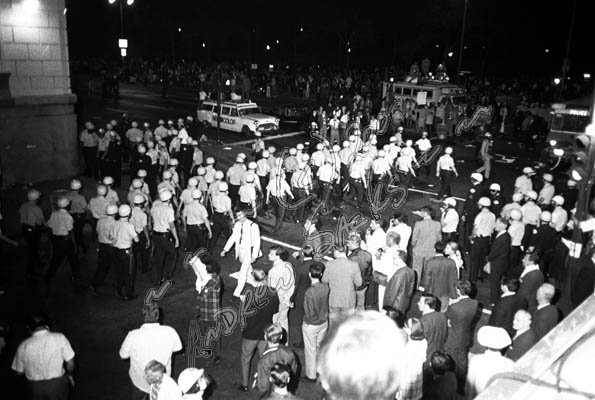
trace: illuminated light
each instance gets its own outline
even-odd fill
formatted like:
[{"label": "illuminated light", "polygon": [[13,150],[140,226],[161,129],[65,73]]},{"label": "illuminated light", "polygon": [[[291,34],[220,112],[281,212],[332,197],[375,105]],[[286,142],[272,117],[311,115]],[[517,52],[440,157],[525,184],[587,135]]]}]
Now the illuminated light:
[{"label": "illuminated light", "polygon": [[439,48],[439,44],[436,44],[435,47],[438,48]]},{"label": "illuminated light", "polygon": [[465,51],[467,48],[467,46],[464,46]]},{"label": "illuminated light", "polygon": [[269,67],[269,69],[272,69],[270,70],[274,69],[274,65],[272,64],[270,64]]},{"label": "illuminated light", "polygon": [[389,80],[391,81],[389,82],[394,82],[394,78],[392,77],[391,76]]},{"label": "illuminated light", "polygon": [[300,32],[303,32],[304,30],[302,26],[300,29]]},{"label": "illuminated light", "polygon": [[178,32],[181,32],[182,30],[179,26],[178,28]]},{"label": "illuminated light", "polygon": [[573,179],[573,180],[577,181],[581,181],[582,179],[582,177],[580,173],[576,170],[572,170],[571,174]]},{"label": "illuminated light", "polygon": [[266,45],[266,49],[267,51],[270,50],[270,45]]},{"label": "illuminated light", "polygon": [[109,4],[114,4],[116,0],[108,0]]},{"label": "illuminated light", "polygon": [[564,154],[564,150],[562,149],[557,148],[553,150],[553,154],[558,157],[562,157]]},{"label": "illuminated light", "polygon": [[549,53],[550,50],[546,48],[545,51],[545,53]]},{"label": "illuminated light", "polygon": [[349,49],[348,47],[347,52],[350,53],[351,51],[350,47]]},{"label": "illuminated light", "polygon": [[452,57],[453,56],[453,52],[449,52],[448,55],[448,57]]},{"label": "illuminated light", "polygon": [[121,51],[121,55],[122,57],[126,57],[127,55],[127,49],[125,48],[121,48],[120,51]]},{"label": "illuminated light", "polygon": [[128,47],[128,43],[127,39],[118,39],[118,44],[119,48],[124,48],[124,49]]},{"label": "illuminated light", "polygon": [[553,147],[557,145],[557,141],[555,140],[550,140],[549,144]]},{"label": "illuminated light", "polygon": [[589,73],[584,73],[583,76],[584,79],[587,80],[591,79],[591,74]]},{"label": "illuminated light", "polygon": [[557,85],[559,85],[561,80],[559,79],[561,78],[555,78],[554,80],[554,84]]},{"label": "illuminated light", "polygon": [[134,4],[134,0],[127,0],[127,5],[130,6]]},{"label": "illuminated light", "polygon": [[24,0],[22,4],[24,13],[25,12],[30,13],[36,12],[39,8],[39,1],[37,0]]},{"label": "illuminated light", "polygon": [[578,116],[582,116],[584,117],[589,116],[589,111],[585,110],[571,110],[573,109],[567,111],[569,115]]},{"label": "illuminated light", "polygon": [[63,13],[65,16],[67,13],[67,8],[64,8]]},{"label": "illuminated light", "polygon": [[226,80],[225,85],[228,86],[230,85],[230,80]]},{"label": "illuminated light", "polygon": [[206,46],[206,45],[203,41],[202,46],[204,49]]},{"label": "illuminated light", "polygon": [[276,40],[276,44],[279,44],[281,42],[278,40]]}]

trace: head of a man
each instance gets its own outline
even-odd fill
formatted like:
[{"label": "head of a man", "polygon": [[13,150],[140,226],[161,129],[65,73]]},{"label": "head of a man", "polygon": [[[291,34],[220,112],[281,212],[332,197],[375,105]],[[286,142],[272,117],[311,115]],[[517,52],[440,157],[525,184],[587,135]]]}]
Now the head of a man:
[{"label": "head of a man", "polygon": [[350,250],[355,250],[360,248],[361,244],[361,237],[359,233],[357,232],[352,232],[349,236],[348,240],[347,245]]},{"label": "head of a man", "polygon": [[277,362],[271,367],[270,376],[270,381],[275,388],[286,388],[290,382],[291,376],[291,370],[289,366],[285,363]]},{"label": "head of a man", "polygon": [[473,286],[470,281],[466,280],[459,280],[458,282],[457,280],[456,288],[458,296],[470,296],[473,290]]},{"label": "head of a man", "polygon": [[257,267],[252,270],[251,274],[254,279],[257,286],[260,286],[266,283],[267,274],[266,273],[262,268]]},{"label": "head of a man", "polygon": [[506,275],[501,278],[501,289],[503,293],[516,293],[520,287],[520,283],[519,279],[513,276],[509,275]]},{"label": "head of a man", "polygon": [[142,314],[143,312],[143,318],[145,323],[159,323],[160,311],[156,303],[149,303],[151,304],[147,304],[143,305]]},{"label": "head of a man", "polygon": [[220,272],[220,266],[215,259],[211,256],[207,254],[204,254],[200,256],[200,258],[201,262],[205,265],[206,269],[206,272],[212,275],[218,275]]},{"label": "head of a man", "polygon": [[452,370],[454,366],[454,361],[449,354],[442,350],[438,350],[431,355],[430,360],[430,364],[434,373],[437,375],[444,375],[448,371]]},{"label": "head of a man", "polygon": [[548,283],[544,283],[538,288],[536,296],[537,300],[540,305],[551,304],[552,301],[556,293],[556,289],[553,285]]},{"label": "head of a man", "polygon": [[509,224],[507,219],[500,217],[499,216],[496,220],[495,227],[496,232],[500,232],[508,230],[507,229]]},{"label": "head of a man", "polygon": [[273,323],[267,326],[264,331],[264,340],[268,342],[269,344],[274,345],[278,345],[283,337],[284,329],[279,325]]},{"label": "head of a man", "polygon": [[538,254],[535,252],[528,252],[523,256],[522,261],[523,267],[540,264],[539,263],[540,259]]},{"label": "head of a man", "polygon": [[435,296],[431,294],[422,294],[418,302],[419,309],[422,313],[426,313],[434,311],[440,311],[440,300]]},{"label": "head of a man", "polygon": [[513,327],[517,332],[522,331],[528,330],[531,326],[532,318],[531,314],[525,310],[518,310],[514,316],[513,323]]},{"label": "head of a man", "polygon": [[334,258],[336,259],[341,258],[345,258],[346,256],[346,247],[344,246],[336,246],[334,250]]},{"label": "head of a man", "polygon": [[316,261],[310,265],[309,271],[309,275],[312,279],[320,281],[321,280],[324,273],[325,267],[323,263]]},{"label": "head of a man", "polygon": [[269,251],[268,257],[269,261],[274,262],[281,260],[286,261],[288,260],[289,256],[289,255],[288,251],[284,248],[280,246],[272,246]]},{"label": "head of a man", "polygon": [[151,360],[145,367],[144,372],[146,382],[150,385],[158,385],[162,383],[164,374],[166,373],[166,367],[161,363],[155,360]]},{"label": "head of a man", "polygon": [[435,253],[439,255],[445,255],[446,246],[445,242],[441,241],[437,241],[434,245]]},{"label": "head of a man", "polygon": [[386,236],[386,243],[387,247],[391,247],[395,246],[399,244],[401,239],[399,234],[397,232],[391,231]]}]

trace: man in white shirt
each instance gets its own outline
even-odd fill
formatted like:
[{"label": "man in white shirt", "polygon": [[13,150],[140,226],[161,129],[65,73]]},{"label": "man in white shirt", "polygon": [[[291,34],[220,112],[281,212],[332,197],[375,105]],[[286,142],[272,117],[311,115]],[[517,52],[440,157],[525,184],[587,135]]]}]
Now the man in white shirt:
[{"label": "man in white shirt", "polygon": [[391,225],[387,231],[387,235],[390,232],[395,232],[399,235],[400,239],[399,243],[397,245],[399,250],[403,251],[408,252],[408,247],[412,232],[412,227],[407,224],[408,221],[406,216],[403,213],[399,212],[393,215],[390,221]]},{"label": "man in white shirt", "polygon": [[531,176],[535,175],[534,170],[530,167],[525,167],[523,170],[523,175],[516,178],[514,188],[515,186],[514,193],[520,193],[524,195],[529,192],[533,190],[533,185],[531,180]]},{"label": "man in white shirt", "polygon": [[[415,142],[415,146],[418,148],[420,157],[423,161],[427,155],[432,147],[430,140],[428,138],[428,132],[422,132],[422,137]],[[420,165],[420,176],[423,172],[426,176],[429,176],[430,170],[430,166],[427,162]]]},{"label": "man in white shirt", "polygon": [[471,253],[471,267],[469,279],[473,284],[482,274],[481,268],[485,265],[485,261],[490,249],[490,242],[495,226],[495,215],[490,211],[491,201],[488,197],[481,197],[478,202],[478,206],[480,211],[475,218],[473,226]]},{"label": "man in white shirt", "polygon": [[284,328],[289,336],[288,314],[289,308],[292,308],[291,297],[295,289],[295,280],[293,268],[287,260],[289,259],[289,252],[281,246],[274,246],[269,249],[268,260],[274,263],[268,274],[268,286],[276,290],[279,300],[279,309],[277,313],[273,315],[273,323],[279,325]]},{"label": "man in white shirt", "polygon": [[451,196],[451,182],[454,174],[454,176],[458,177],[458,173],[455,166],[454,161],[451,155],[453,150],[452,147],[447,147],[444,154],[439,159],[437,163],[436,176],[441,179],[440,188],[438,194],[438,198],[442,198],[446,196]]},{"label": "man in white shirt", "polygon": [[149,390],[149,400],[181,400],[183,399],[181,390],[175,381],[167,374],[165,366],[157,360],[150,360],[144,369],[144,380],[150,385]]},{"label": "man in white shirt", "polygon": [[456,200],[451,197],[447,197],[443,202],[441,221],[442,229],[442,241],[446,243],[451,242],[458,242],[458,235],[457,230],[459,222],[459,215],[456,209]]},{"label": "man in white shirt", "polygon": [[568,213],[563,207],[565,200],[562,196],[557,195],[552,198],[552,204],[554,208],[552,212],[552,217],[551,224],[557,232],[562,232],[566,226],[568,219]]},{"label": "man in white shirt", "polygon": [[159,309],[156,304],[152,303],[143,306],[143,311],[144,323],[140,328],[130,331],[125,338],[119,351],[119,354],[122,359],[130,359],[130,364],[129,375],[132,382],[132,398],[141,398],[150,392],[151,386],[145,379],[145,369],[148,363],[153,360],[157,361],[165,366],[165,374],[170,375],[172,354],[182,350],[182,344],[176,331],[171,327],[159,324]]}]

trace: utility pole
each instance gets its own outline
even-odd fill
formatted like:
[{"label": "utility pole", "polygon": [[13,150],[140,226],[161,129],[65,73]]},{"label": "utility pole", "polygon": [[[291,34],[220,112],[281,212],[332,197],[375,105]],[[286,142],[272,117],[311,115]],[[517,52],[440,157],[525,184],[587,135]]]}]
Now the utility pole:
[{"label": "utility pole", "polygon": [[466,26],[466,19],[468,3],[468,0],[464,0],[464,8],[462,26],[460,42],[458,58],[457,75],[457,77],[456,82],[460,82],[460,80],[462,65],[464,45],[464,38]]},{"label": "utility pole", "polygon": [[567,74],[569,70],[570,66],[570,62],[569,55],[571,46],[573,30],[576,12],[576,0],[574,0],[568,36],[567,44],[566,48],[565,57],[562,64],[562,79],[560,83],[560,87],[559,98],[561,99],[563,98],[566,81]]},{"label": "utility pole", "polygon": [[217,67],[217,143],[220,144],[222,143],[220,137],[220,133],[221,111],[221,66],[220,63]]}]

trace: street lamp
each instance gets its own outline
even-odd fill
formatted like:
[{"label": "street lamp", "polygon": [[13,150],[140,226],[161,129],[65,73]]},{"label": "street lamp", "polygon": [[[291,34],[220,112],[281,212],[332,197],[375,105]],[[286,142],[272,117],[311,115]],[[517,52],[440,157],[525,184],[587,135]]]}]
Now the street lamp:
[{"label": "street lamp", "polygon": [[468,0],[465,0],[464,5],[463,17],[461,33],[459,52],[458,58],[457,75],[457,83],[460,79],[460,75],[462,66],[462,62],[464,43],[464,38],[466,23],[466,19],[468,3]]},{"label": "street lamp", "polygon": [[[123,4],[124,0],[113,0],[108,0],[108,3],[111,5],[115,4],[116,2],[117,1],[119,2],[120,22],[120,36],[122,39],[124,35],[123,20]],[[126,2],[127,6],[131,6],[134,4],[134,0],[126,0]]]}]

